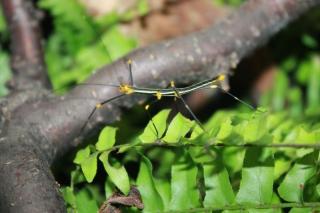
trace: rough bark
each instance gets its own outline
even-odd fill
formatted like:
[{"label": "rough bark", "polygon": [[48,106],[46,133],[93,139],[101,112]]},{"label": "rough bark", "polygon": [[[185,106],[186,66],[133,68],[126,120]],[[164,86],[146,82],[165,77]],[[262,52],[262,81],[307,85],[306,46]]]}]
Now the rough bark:
[{"label": "rough bark", "polygon": [[12,0],[1,0],[2,6],[8,24],[11,37],[11,48],[12,54],[11,61],[11,65],[14,75],[9,84],[10,88],[16,90],[39,87],[43,86],[50,89],[49,79],[47,74],[43,56],[43,52],[41,44],[41,38],[39,20],[41,16],[41,11],[35,10],[32,5],[32,1]]},{"label": "rough bark", "polygon": [[[48,95],[48,83],[43,62],[43,58],[39,36],[37,28],[37,18],[32,14],[33,9],[26,0],[1,0],[2,6],[9,11],[5,12],[10,29],[12,41],[12,67],[15,71],[15,87],[21,90],[12,93],[1,101],[0,140],[0,212],[65,212],[63,202],[58,192],[58,186],[55,182],[49,168],[50,164],[56,159],[80,143],[79,133],[83,124],[99,99],[105,100],[118,94],[117,89],[108,87],[96,86],[87,87],[79,86],[62,98],[58,98]],[[223,73],[227,73],[256,48],[262,45],[273,35],[301,14],[320,4],[320,0],[250,0],[232,14],[210,28],[204,31],[159,43],[134,51],[123,58],[108,66],[103,67],[89,79],[87,83],[112,83],[127,82],[128,73],[125,61],[129,58],[133,60],[134,79],[137,85],[152,86],[164,86],[170,80],[187,83],[192,81],[211,78]],[[100,122],[110,123],[120,116],[119,106],[130,106],[136,103],[137,99],[130,99],[126,97],[109,105],[96,114],[86,129],[88,131],[95,130]],[[20,13],[24,14],[20,24],[11,15]],[[26,89],[24,85],[30,85],[34,83],[40,86],[32,90]],[[14,42],[20,43],[17,47]]]}]

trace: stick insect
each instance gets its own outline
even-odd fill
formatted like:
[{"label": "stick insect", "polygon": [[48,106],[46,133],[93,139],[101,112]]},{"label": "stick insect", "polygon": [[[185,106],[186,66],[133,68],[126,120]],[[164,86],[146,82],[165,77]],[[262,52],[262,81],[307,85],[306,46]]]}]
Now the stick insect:
[{"label": "stick insect", "polygon": [[[204,89],[214,88],[219,89],[233,98],[249,107],[249,108],[254,109],[254,107],[241,100],[226,90],[220,85],[225,79],[225,75],[220,75],[212,79],[206,80],[184,87],[176,87],[174,81],[171,81],[168,88],[155,88],[137,87],[134,83],[132,68],[133,61],[130,58],[127,63],[129,74],[129,83],[122,83],[118,85],[105,84],[99,83],[81,83],[77,85],[83,85],[108,86],[117,88],[121,94],[106,100],[97,103],[89,114],[87,119],[81,129],[81,133],[85,129],[91,119],[94,115],[96,111],[100,109],[105,105],[122,97],[129,95],[139,94],[152,96],[159,100],[163,97],[173,97],[181,101],[191,116],[204,131],[204,128],[200,121],[183,98],[183,95],[188,94],[194,91]],[[111,61],[113,61],[108,46],[104,41],[102,37],[99,37],[102,44],[103,44],[106,54]],[[148,110],[150,105],[146,105],[144,109]],[[157,131],[153,122],[152,119],[150,119],[156,131]],[[95,33],[98,34],[98,32]]]},{"label": "stick insect", "polygon": [[[130,58],[127,62],[129,74],[129,84],[124,83],[117,85],[104,84],[100,83],[98,84],[91,83],[89,84],[83,83],[79,85],[85,85],[108,86],[117,87],[120,93],[121,94],[110,99],[97,103],[94,108],[89,115],[86,121],[81,130],[84,130],[88,123],[91,119],[95,112],[100,109],[105,105],[124,96],[128,95],[137,94],[150,95],[156,97],[157,100],[161,100],[163,96],[164,97],[173,97],[182,101],[183,104],[192,117],[201,128],[205,131],[205,128],[186,102],[182,96],[197,90],[210,88],[215,89],[219,89],[241,103],[254,110],[255,108],[249,104],[243,101],[223,88],[220,84],[225,80],[225,75],[220,75],[212,79],[206,80],[184,87],[176,87],[174,81],[171,81],[169,88],[155,88],[139,87],[134,85],[133,75],[132,70],[132,61]],[[156,132],[158,132],[151,118],[150,120]],[[144,109],[148,110],[150,105],[146,105]]]}]

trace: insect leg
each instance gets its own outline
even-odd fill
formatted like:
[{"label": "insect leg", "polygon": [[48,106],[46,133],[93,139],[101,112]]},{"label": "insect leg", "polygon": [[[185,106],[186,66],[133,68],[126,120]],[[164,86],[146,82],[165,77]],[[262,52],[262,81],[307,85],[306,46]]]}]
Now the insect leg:
[{"label": "insect leg", "polygon": [[146,105],[145,108],[146,111],[150,121],[151,122],[156,134],[157,138],[161,137],[159,135],[159,133],[155,124],[149,111],[150,106],[158,100],[156,100],[151,103]]},{"label": "insect leg", "polygon": [[80,134],[81,133],[85,130],[85,129],[87,125],[91,119],[94,114],[97,110],[98,109],[102,108],[103,106],[104,105],[113,101],[126,95],[127,94],[120,94],[120,95],[113,97],[107,100],[101,102],[95,105],[94,109],[92,110],[83,126],[82,126]]},{"label": "insect leg", "polygon": [[193,112],[189,106],[183,98],[179,91],[177,89],[174,85],[173,81],[171,84],[172,89],[175,91],[176,95],[176,97],[180,99],[184,105],[185,107],[192,117],[196,122],[202,129],[205,133],[206,131],[204,127],[200,121]]}]

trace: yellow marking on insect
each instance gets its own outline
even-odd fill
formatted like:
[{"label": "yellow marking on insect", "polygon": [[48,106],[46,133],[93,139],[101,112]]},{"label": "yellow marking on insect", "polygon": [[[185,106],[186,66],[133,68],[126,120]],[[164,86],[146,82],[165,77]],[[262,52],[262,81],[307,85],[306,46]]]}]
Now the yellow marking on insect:
[{"label": "yellow marking on insect", "polygon": [[149,110],[150,106],[151,105],[145,105],[145,110]]},{"label": "yellow marking on insect", "polygon": [[97,103],[99,104],[96,104],[96,107],[97,109],[102,108],[102,104],[101,103]]},{"label": "yellow marking on insect", "polygon": [[119,87],[119,91],[124,94],[128,94],[128,95],[134,92],[133,88],[129,85],[127,84],[121,84]]},{"label": "yellow marking on insect", "polygon": [[177,92],[178,91],[174,91],[174,95],[176,99],[177,97],[178,99],[179,95]]},{"label": "yellow marking on insect", "polygon": [[220,75],[217,79],[218,81],[222,81],[225,80],[225,75]]},{"label": "yellow marking on insect", "polygon": [[173,81],[171,81],[170,84],[171,87],[175,87],[175,82]]},{"label": "yellow marking on insect", "polygon": [[219,75],[216,79],[211,82],[213,84],[209,87],[212,88],[217,88],[218,86],[216,84],[217,81],[221,81],[225,80],[225,75]]},{"label": "yellow marking on insect", "polygon": [[162,98],[162,93],[158,91],[155,93],[155,95],[158,101],[159,100]]},{"label": "yellow marking on insect", "polygon": [[127,62],[128,65],[131,65],[132,64],[132,60],[130,58]]},{"label": "yellow marking on insect", "polygon": [[220,75],[215,79],[211,82],[214,83],[218,81],[222,81],[225,80],[225,75],[221,74],[223,75]]}]

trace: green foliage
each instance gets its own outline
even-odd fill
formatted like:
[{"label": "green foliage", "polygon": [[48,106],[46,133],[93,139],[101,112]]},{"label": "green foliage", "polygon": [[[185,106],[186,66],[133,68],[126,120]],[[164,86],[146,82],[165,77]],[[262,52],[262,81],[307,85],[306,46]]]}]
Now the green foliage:
[{"label": "green foliage", "polygon": [[[5,86],[5,83],[9,80],[11,76],[11,72],[9,64],[9,60],[8,53],[4,52],[5,51],[0,51],[0,97],[6,95],[8,91],[7,90]],[[1,27],[1,22],[0,25]]]},{"label": "green foliage", "polygon": [[105,169],[105,170],[109,176],[114,185],[118,187],[118,188],[123,194],[127,195],[129,192],[130,188],[129,179],[126,169],[122,166],[120,166],[114,167],[109,164],[109,151],[105,151],[100,155],[99,160],[102,162]]},{"label": "green foliage", "polygon": [[9,54],[8,50],[4,49],[4,43],[7,42],[8,37],[8,33],[5,21],[2,10],[1,8],[0,13],[0,97],[6,95],[7,93],[8,92],[6,86],[5,88],[5,84],[11,77],[11,72],[9,60]]},{"label": "green foliage", "polygon": [[[89,146],[79,151],[75,158],[75,162],[80,165],[87,181],[92,181],[87,176],[83,168],[82,159],[88,159],[98,155],[113,185],[113,190],[117,189],[126,195],[130,189],[129,180],[139,188],[145,207],[145,212],[169,211],[173,210],[186,211],[196,208],[213,209],[241,209],[246,208],[251,212],[256,212],[255,208],[265,204],[267,209],[258,212],[271,212],[272,206],[284,204],[277,197],[289,203],[304,205],[319,199],[318,189],[312,184],[320,184],[315,180],[318,169],[319,152],[312,149],[305,150],[300,154],[300,150],[267,148],[267,145],[293,144],[300,134],[317,134],[306,143],[314,146],[319,140],[319,124],[315,123],[307,126],[303,124],[303,118],[291,118],[289,111],[283,114],[266,112],[241,113],[234,111],[221,111],[212,117],[206,125],[206,129],[214,128],[217,124],[210,121],[219,119],[223,114],[228,124],[228,128],[222,123],[218,123],[218,130],[208,133],[207,131],[190,140],[193,131],[198,131],[189,123],[194,123],[179,114],[169,123],[165,122],[164,133],[165,137],[158,137],[156,142],[174,150],[174,157],[167,163],[165,159],[169,150],[161,150],[162,156],[154,155],[147,151],[152,144],[144,142],[142,135],[149,134],[155,134],[149,123],[140,136],[136,136],[140,142],[133,145],[124,152],[132,156],[132,151],[140,156],[140,167],[136,180],[128,173],[122,163],[116,162],[122,166],[114,167],[108,161],[110,155],[114,155],[112,151],[116,150],[128,144],[121,144],[114,146],[116,129],[107,126],[101,133],[95,147],[104,147],[97,149]],[[154,171],[151,161],[163,162],[164,176]],[[153,121],[167,121],[168,110],[163,110],[153,117]],[[279,124],[283,121],[302,124],[294,128],[284,128]],[[253,126],[259,126],[260,121],[264,123],[264,127],[259,128],[263,130],[259,135]],[[175,142],[165,140],[167,134],[171,134]],[[96,164],[92,164],[92,177],[96,175]],[[228,145],[237,145],[238,147],[231,148],[234,154],[230,155]],[[161,191],[157,186],[159,182],[167,187]],[[173,125],[177,129],[175,133],[170,132]],[[297,128],[300,128],[303,133],[297,133]],[[246,148],[245,144],[251,144],[251,148]],[[71,205],[70,200],[65,200]],[[221,135],[229,135],[222,138]],[[250,131],[243,131],[250,128]],[[220,143],[219,147],[214,146]],[[232,159],[237,156],[236,160]],[[156,170],[160,169],[159,165]],[[167,178],[168,174],[171,178]]]},{"label": "green foliage", "polygon": [[[319,54],[314,51],[319,47],[319,41],[309,34],[304,34],[301,38],[301,44],[313,51],[303,59],[291,54],[279,65],[274,87],[260,101],[261,108],[256,111],[243,112],[239,109],[219,111],[208,117],[203,130],[198,124],[179,113],[171,119],[169,109],[162,110],[152,118],[144,129],[139,129],[140,134],[133,135],[125,134],[129,131],[121,128],[105,127],[96,141],[77,151],[74,161],[75,168],[71,173],[70,185],[61,188],[69,212],[96,212],[101,204],[116,192],[125,196],[129,194],[132,186],[137,186],[144,206],[143,212],[199,212],[203,211],[244,212],[281,212],[281,208],[290,208],[290,212],[309,212],[320,208],[320,196],[318,143],[320,139],[320,126],[318,121],[320,116]],[[129,20],[138,15],[146,15],[149,10],[147,0],[140,0],[134,9],[121,16],[113,12],[99,19],[85,16],[85,11],[76,0],[70,0],[63,4],[58,0],[40,0],[38,4],[54,17],[52,32],[46,44],[46,60],[51,78],[55,88],[61,88],[83,80],[95,69],[120,57],[136,46],[136,42],[122,34],[117,24],[118,20]],[[239,5],[243,0],[226,1],[214,0],[217,4]],[[0,63],[7,63],[7,56],[0,53]],[[137,212],[132,206],[128,211]],[[0,31],[2,30],[0,19]]]},{"label": "green foliage", "polygon": [[188,153],[180,153],[178,161],[171,165],[171,200],[169,206],[169,210],[185,210],[193,208],[200,207],[201,206],[200,199],[200,192],[197,186],[197,179],[198,169],[195,163],[193,162]]},{"label": "green foliage", "polygon": [[315,175],[317,170],[315,162],[317,162],[317,158],[319,157],[319,152],[317,151],[318,152],[313,152],[309,154],[298,160],[297,161],[292,168],[286,175],[284,179],[278,188],[279,194],[284,200],[292,202],[304,202],[303,197],[303,193],[305,185],[309,179]]},{"label": "green foliage", "polygon": [[304,45],[310,48],[314,48],[318,47],[318,43],[316,39],[311,36],[307,34],[304,34],[302,38],[302,41]]},{"label": "green foliage", "polygon": [[193,124],[189,119],[188,119],[181,115],[183,114],[178,113],[174,118],[168,127],[167,131],[163,139],[163,141],[165,141],[168,143],[175,143],[179,142],[181,138],[185,136],[190,130]]},{"label": "green foliage", "polygon": [[[320,209],[319,160],[320,125],[318,121],[320,117],[318,94],[320,90],[319,83],[314,79],[319,79],[319,55],[314,53],[301,60],[291,56],[281,64],[276,77],[277,84],[262,98],[261,105],[265,107],[255,111],[243,112],[237,109],[225,111],[219,111],[212,115],[204,125],[205,132],[197,124],[179,113],[169,120],[170,110],[165,109],[156,114],[140,134],[136,135],[127,142],[116,140],[116,134],[122,133],[122,128],[117,133],[115,128],[107,127],[101,132],[97,143],[77,152],[74,162],[82,168],[83,177],[79,183],[83,183],[84,178],[90,183],[96,175],[96,163],[86,163],[93,168],[83,168],[83,161],[98,155],[107,174],[105,192],[107,200],[112,192],[119,191],[125,195],[129,192],[130,186],[136,185],[140,193],[144,207],[143,212],[169,212],[173,211],[182,212],[220,211],[227,212],[282,212],[281,208],[290,208],[290,212],[308,212]],[[69,208],[77,209],[76,201],[77,192],[66,187],[64,192]],[[134,175],[126,170],[128,164],[139,164],[138,174]],[[119,153],[125,157],[120,157],[115,151]],[[136,211],[132,206],[131,210]],[[296,72],[291,71],[296,68]]]},{"label": "green foliage", "polygon": [[219,159],[221,164],[219,165],[215,163],[211,165],[209,164],[203,165],[203,173],[205,186],[207,187],[206,194],[203,203],[204,207],[213,207],[211,206],[221,207],[225,206],[230,205],[234,202],[235,196],[229,179],[229,175],[228,172],[225,167],[221,161],[223,159]]},{"label": "green foliage", "polygon": [[218,5],[222,5],[225,6],[223,5],[237,6],[241,5],[244,1],[245,0],[212,0],[214,4]]},{"label": "green foliage", "polygon": [[155,182],[153,178],[152,171],[152,165],[149,159],[141,154],[141,160],[140,167],[137,179],[137,183],[139,191],[140,192],[142,196],[143,202],[145,205],[144,212],[152,212],[163,211],[164,209],[164,204],[160,195],[156,187]]},{"label": "green foliage", "polygon": [[5,20],[2,9],[1,7],[0,14],[0,32],[1,34],[5,34],[7,33],[7,29]]},{"label": "green foliage", "polygon": [[109,63],[123,55],[132,49],[137,45],[135,40],[125,37],[114,23],[121,18],[115,13],[108,14],[105,18],[94,19],[86,15],[86,12],[77,0],[69,0],[61,4],[61,0],[40,0],[38,4],[43,9],[48,10],[53,17],[53,32],[46,43],[45,54],[46,62],[48,66],[49,75],[55,89],[61,89],[84,80],[87,77],[97,68]]},{"label": "green foliage", "polygon": [[263,151],[267,151],[260,148],[252,148],[247,150],[244,159],[244,163],[241,174],[242,178],[240,184],[239,190],[236,199],[237,202],[241,204],[267,204],[271,203],[272,198],[273,194],[273,171],[274,167],[273,162],[273,157],[272,153],[263,154]]},{"label": "green foliage", "polygon": [[139,139],[144,143],[152,143],[160,137],[162,137],[166,129],[166,123],[170,110],[164,110],[162,111],[152,118],[152,121],[149,121],[149,122],[143,133],[143,134],[140,135]]}]

